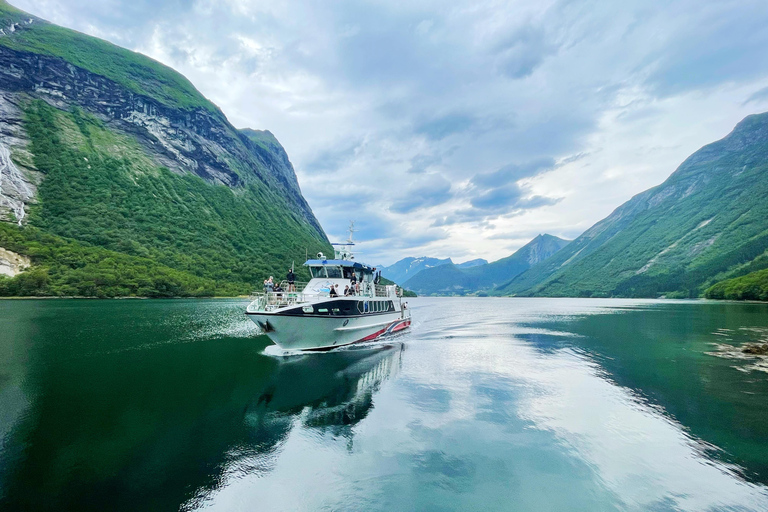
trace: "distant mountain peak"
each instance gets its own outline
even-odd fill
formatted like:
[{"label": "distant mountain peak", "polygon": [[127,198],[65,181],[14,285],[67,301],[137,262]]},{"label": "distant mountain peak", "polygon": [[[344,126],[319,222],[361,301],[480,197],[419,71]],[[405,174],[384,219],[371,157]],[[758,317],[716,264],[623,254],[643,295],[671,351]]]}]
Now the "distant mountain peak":
[{"label": "distant mountain peak", "polygon": [[436,294],[440,295],[453,294],[466,294],[481,291],[490,291],[500,284],[508,282],[516,276],[533,265],[548,258],[570,242],[549,234],[540,234],[513,254],[494,262],[461,267],[467,263],[459,265],[442,265],[435,268],[426,269],[412,277],[403,286],[420,294]]},{"label": "distant mountain peak", "polygon": [[662,183],[636,195],[587,230],[555,257],[532,267],[505,286],[503,293],[521,295],[573,296],[694,297],[700,295],[713,280],[733,277],[768,266],[768,182],[768,113],[746,116],[725,138],[706,145],[691,155]]}]

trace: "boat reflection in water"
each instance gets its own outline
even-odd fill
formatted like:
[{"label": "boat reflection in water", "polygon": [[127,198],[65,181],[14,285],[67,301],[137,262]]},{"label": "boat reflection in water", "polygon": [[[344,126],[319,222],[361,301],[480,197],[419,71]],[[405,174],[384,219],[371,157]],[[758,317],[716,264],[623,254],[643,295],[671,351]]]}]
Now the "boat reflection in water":
[{"label": "boat reflection in water", "polygon": [[404,345],[397,343],[361,348],[351,348],[322,356],[306,355],[287,359],[281,362],[272,380],[255,403],[250,405],[246,415],[250,418],[261,417],[266,413],[297,414],[305,410],[303,420],[306,425],[319,427],[354,425],[364,418],[372,404],[372,395],[383,381],[398,368]]},{"label": "boat reflection in water", "polygon": [[323,354],[300,355],[280,359],[272,377],[261,393],[245,407],[244,420],[249,430],[249,439],[246,444],[233,447],[226,455],[227,462],[220,468],[222,473],[216,485],[199,488],[194,497],[183,505],[182,509],[194,509],[204,504],[210,495],[226,484],[228,480],[250,474],[270,471],[274,466],[283,440],[298,426],[334,436],[346,438],[351,447],[354,426],[364,419],[372,409],[374,395],[385,381],[399,371],[405,346],[401,343],[390,343],[383,345],[356,347]]}]

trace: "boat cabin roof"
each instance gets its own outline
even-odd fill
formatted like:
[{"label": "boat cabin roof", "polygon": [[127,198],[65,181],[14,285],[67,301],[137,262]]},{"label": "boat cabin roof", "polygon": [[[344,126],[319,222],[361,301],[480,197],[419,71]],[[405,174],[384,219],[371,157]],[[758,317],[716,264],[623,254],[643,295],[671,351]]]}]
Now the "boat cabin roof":
[{"label": "boat cabin roof", "polygon": [[367,270],[372,270],[373,267],[361,263],[348,260],[337,260],[335,259],[329,260],[307,260],[304,265],[307,266],[337,266],[353,268]]}]

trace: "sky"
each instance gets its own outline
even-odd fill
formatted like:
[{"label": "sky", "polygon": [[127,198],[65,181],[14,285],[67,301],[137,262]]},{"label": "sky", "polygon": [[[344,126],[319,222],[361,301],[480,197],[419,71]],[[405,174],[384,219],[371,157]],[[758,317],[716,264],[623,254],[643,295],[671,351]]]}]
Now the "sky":
[{"label": "sky", "polygon": [[355,221],[359,260],[388,265],[406,256],[451,257],[455,263],[481,257],[492,261],[509,255],[539,233],[573,239],[634,195],[664,181],[686,157],[707,143],[723,138],[746,115],[768,111],[768,11],[765,0],[639,0],[534,1],[302,0],[11,0],[12,4],[38,16],[148,55],[179,71],[220,108],[237,128],[269,129],[287,149],[304,195],[332,241],[344,240],[350,219]]}]

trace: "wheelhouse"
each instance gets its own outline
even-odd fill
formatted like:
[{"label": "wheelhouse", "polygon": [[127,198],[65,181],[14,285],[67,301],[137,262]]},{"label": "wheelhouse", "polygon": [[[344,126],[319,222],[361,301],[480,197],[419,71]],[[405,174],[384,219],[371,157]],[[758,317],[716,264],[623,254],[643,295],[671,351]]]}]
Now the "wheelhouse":
[{"label": "wheelhouse", "polygon": [[335,260],[319,259],[309,260],[303,265],[308,266],[312,279],[352,279],[353,275],[358,282],[373,279],[373,268],[364,264],[347,260],[333,259]]}]

